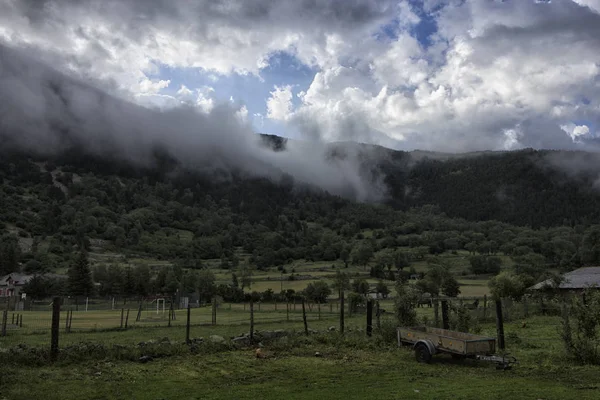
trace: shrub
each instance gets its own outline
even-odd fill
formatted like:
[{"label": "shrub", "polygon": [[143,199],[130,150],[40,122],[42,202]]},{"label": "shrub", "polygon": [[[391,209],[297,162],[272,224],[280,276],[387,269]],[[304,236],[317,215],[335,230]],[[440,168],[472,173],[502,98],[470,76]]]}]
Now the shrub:
[{"label": "shrub", "polygon": [[469,310],[463,305],[452,306],[454,312],[450,315],[449,326],[450,324],[450,329],[462,332],[470,332],[471,327],[472,323],[472,319]]},{"label": "shrub", "polygon": [[350,309],[353,313],[358,311],[359,306],[363,306],[366,304],[366,300],[364,296],[358,293],[352,292],[348,294],[348,301],[350,305]]},{"label": "shrub", "polygon": [[583,363],[596,364],[600,364],[600,336],[598,331],[600,323],[600,293],[590,290],[584,292],[583,296],[574,298],[572,305],[570,310],[564,309],[563,314],[561,337],[568,355],[574,359],[578,360]]},{"label": "shrub", "polygon": [[395,309],[398,322],[401,326],[413,326],[417,324],[417,318],[416,307],[420,298],[420,295],[418,291],[410,285],[404,283],[399,280],[396,285]]},{"label": "shrub", "polygon": [[510,271],[504,271],[490,280],[488,285],[494,299],[509,298],[518,301],[522,298],[526,290],[533,282],[529,276],[522,275],[518,275]]},{"label": "shrub", "polygon": [[397,325],[394,320],[387,319],[381,320],[381,326],[379,332],[378,332],[382,342],[387,343],[395,343],[397,340]]}]

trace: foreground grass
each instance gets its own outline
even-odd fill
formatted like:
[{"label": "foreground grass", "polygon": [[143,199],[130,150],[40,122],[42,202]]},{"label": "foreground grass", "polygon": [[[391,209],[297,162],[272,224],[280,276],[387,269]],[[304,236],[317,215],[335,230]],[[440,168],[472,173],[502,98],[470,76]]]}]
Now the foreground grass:
[{"label": "foreground grass", "polygon": [[[295,335],[266,344],[264,351],[270,358],[257,360],[252,349],[233,350],[229,345],[219,348],[201,346],[195,355],[184,344],[145,365],[134,361],[140,356],[116,358],[104,353],[61,359],[56,364],[19,362],[9,353],[0,353],[0,399],[188,399],[396,399],[600,399],[600,368],[595,366],[579,366],[566,359],[560,339],[560,319],[556,317],[536,317],[510,322],[505,325],[508,350],[521,362],[512,371],[497,371],[494,366],[469,360],[455,361],[446,356],[436,356],[432,365],[418,365],[409,349],[399,349],[394,345],[393,325],[384,324],[385,337],[377,335],[370,339],[357,329],[364,328],[364,316],[355,316],[347,320],[347,327],[352,330],[343,337],[335,333],[323,333],[309,336]],[[61,335],[61,348],[82,341],[105,344],[134,345],[138,342],[167,336],[176,341],[182,341],[184,332],[180,327],[166,328],[142,327],[126,331],[86,332]],[[192,327],[192,337],[218,335],[229,337],[247,331],[247,326],[220,325]],[[48,335],[11,335],[0,341],[0,349],[22,343],[48,348]],[[302,331],[302,322],[292,321],[288,323],[266,323],[255,326],[257,330],[280,329]],[[324,332],[337,322],[327,320],[310,322],[311,328]],[[495,337],[495,327],[492,322],[480,326],[481,335]],[[323,357],[314,357],[317,350]],[[429,308],[418,312],[431,312]]]},{"label": "foreground grass", "polygon": [[[329,344],[308,339],[302,346],[283,346],[275,344],[268,352],[272,356],[267,359],[256,359],[252,350],[229,351],[216,354],[188,355],[156,360],[147,364],[108,361],[90,362],[77,365],[56,366],[13,368],[1,367],[0,397],[8,399],[145,399],[375,399],[597,399],[600,394],[600,376],[597,368],[566,366],[539,367],[534,365],[520,366],[511,371],[498,371],[490,365],[468,361],[456,362],[447,357],[440,356],[430,365],[416,364],[411,351],[394,348],[364,348],[364,344],[354,348],[347,343]],[[323,357],[314,357],[315,351],[319,351]]]}]

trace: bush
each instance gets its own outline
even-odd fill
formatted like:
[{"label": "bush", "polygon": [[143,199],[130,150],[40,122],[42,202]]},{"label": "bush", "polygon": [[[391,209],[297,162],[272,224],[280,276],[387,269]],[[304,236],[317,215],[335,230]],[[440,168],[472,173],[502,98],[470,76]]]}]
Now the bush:
[{"label": "bush", "polygon": [[409,327],[417,324],[417,318],[416,307],[420,298],[420,293],[410,285],[398,281],[396,285],[395,309],[398,322],[400,326]]},{"label": "bush", "polygon": [[378,333],[384,343],[395,343],[397,340],[397,324],[393,320],[385,319],[381,321],[381,327]]},{"label": "bush", "polygon": [[568,355],[574,359],[584,363],[600,365],[600,336],[598,331],[600,323],[600,293],[590,290],[584,292],[583,296],[574,298],[571,309],[563,311],[562,331],[561,336]]},{"label": "bush", "polygon": [[494,299],[510,298],[517,301],[521,299],[525,293],[526,289],[531,285],[531,278],[508,271],[504,271],[489,281],[488,285]]},{"label": "bush", "polygon": [[366,300],[364,296],[358,293],[352,292],[348,295],[348,301],[350,305],[350,309],[353,313],[357,312],[359,307],[363,306],[366,304]]},{"label": "bush", "polygon": [[462,332],[471,332],[472,324],[472,319],[469,310],[463,305],[452,306],[452,311],[454,311],[450,316],[449,325],[450,329]]}]

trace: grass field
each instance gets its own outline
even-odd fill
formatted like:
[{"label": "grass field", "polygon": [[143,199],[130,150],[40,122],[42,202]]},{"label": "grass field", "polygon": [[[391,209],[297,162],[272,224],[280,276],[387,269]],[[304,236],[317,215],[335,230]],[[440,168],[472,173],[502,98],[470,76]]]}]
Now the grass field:
[{"label": "grass field", "polygon": [[[83,330],[102,330],[118,328],[121,326],[121,309],[111,310],[77,311],[73,313],[71,329],[74,331]],[[302,318],[302,308],[300,303],[290,303],[288,310],[285,303],[255,303],[254,308],[254,323],[283,322],[290,320],[299,322]],[[9,337],[17,337],[35,333],[48,332],[51,325],[51,311],[27,311],[18,313],[23,316],[23,328],[15,328],[10,326],[12,321],[12,311],[9,317]],[[217,324],[222,325],[242,325],[250,323],[250,308],[248,304],[235,304],[227,303],[220,305],[217,311]],[[168,327],[168,310],[163,313],[162,309],[157,313],[155,309],[144,310],[141,315],[140,321],[136,322],[137,309],[131,309],[129,313],[128,328],[147,328]],[[332,303],[319,306],[311,304],[306,307],[307,317],[310,321],[328,318],[337,318],[338,303]],[[212,321],[212,307],[191,308],[190,319],[192,325],[209,325]],[[171,321],[171,327],[183,327],[186,323],[186,309],[174,310],[176,319]],[[61,314],[61,321],[60,328],[64,329],[67,314],[64,310]],[[123,318],[126,319],[126,311]]]},{"label": "grass field", "polygon": [[[167,336],[177,340],[185,340],[186,310],[175,310],[176,319],[171,321],[171,327],[168,327],[167,313],[161,312],[157,315],[155,310],[143,311],[140,322],[135,322],[136,311],[131,309],[127,330],[117,330],[121,325],[121,314],[120,310],[78,311],[73,313],[71,334],[64,333],[66,312],[62,312],[60,321],[61,343],[74,343],[89,340],[105,343],[129,344],[141,340]],[[249,304],[221,304],[217,311],[217,326],[212,326],[211,307],[192,308],[190,313],[192,326],[191,333],[193,337],[215,334],[227,336],[233,336],[249,330],[250,318]],[[1,339],[0,347],[24,343],[30,345],[44,345],[50,342],[51,311],[26,311],[21,313],[24,321],[22,328],[9,328],[7,337]],[[254,318],[256,329],[303,329],[301,304],[289,304],[289,313],[285,303],[276,304],[272,303],[256,304],[254,306]],[[325,329],[333,325],[337,326],[339,317],[339,305],[335,303],[320,305],[320,313],[318,305],[307,305],[306,311],[310,329]],[[364,327],[366,317],[362,314],[352,317],[346,315],[347,323]],[[392,300],[381,300],[381,308],[392,310]],[[419,313],[431,313],[430,309],[422,308]]]},{"label": "grass field", "polygon": [[490,293],[487,280],[458,279],[460,286],[461,291],[460,296],[468,297],[471,296],[480,296],[489,295]]},{"label": "grass field", "polygon": [[[535,317],[529,319],[525,329],[521,322],[507,324],[508,350],[521,361],[512,371],[498,371],[492,365],[467,360],[456,361],[446,356],[437,356],[429,366],[416,363],[412,352],[376,337],[368,339],[362,333],[352,332],[342,337],[334,333],[307,337],[300,336],[274,342],[265,348],[269,359],[256,359],[252,349],[230,350],[214,353],[181,355],[156,360],[146,364],[105,359],[39,367],[10,367],[7,362],[0,365],[0,398],[17,399],[175,399],[459,399],[600,399],[600,367],[577,366],[563,357],[556,317]],[[121,341],[115,335],[128,335],[131,342],[148,339],[145,327],[125,332],[88,333],[88,340],[96,336],[110,342]],[[231,327],[197,327],[206,336],[209,332],[226,335]],[[494,325],[485,325],[482,334],[494,334]],[[361,321],[355,318],[349,320],[349,327],[362,326]],[[324,328],[328,321],[313,323]],[[155,338],[164,333],[154,330]],[[323,357],[314,357],[317,350]]]},{"label": "grass field", "polygon": [[[321,333],[304,337],[300,303],[290,307],[289,318],[285,304],[277,304],[255,304],[255,329],[259,331],[282,329],[299,334],[265,345],[269,359],[256,359],[252,349],[210,351],[193,354],[184,346],[184,352],[144,364],[101,355],[78,361],[60,361],[53,365],[33,367],[24,364],[12,365],[8,349],[21,344],[47,349],[50,341],[51,316],[49,311],[23,312],[23,328],[9,329],[7,337],[0,338],[0,400],[27,399],[271,399],[467,399],[600,399],[600,367],[580,366],[566,358],[560,338],[560,320],[556,317],[534,317],[507,323],[505,327],[508,351],[521,362],[512,371],[497,371],[493,366],[472,361],[457,361],[445,356],[438,356],[431,365],[416,364],[412,351],[395,346],[393,338],[393,314],[388,312],[382,317],[386,341],[378,334],[368,340],[365,336],[365,314],[346,316],[346,336],[328,332],[330,327],[339,325],[337,304],[322,306],[320,316],[316,305],[308,309],[308,327]],[[64,333],[64,311],[60,325],[60,347],[64,348],[84,342],[106,345],[136,346],[140,342],[165,338],[181,344],[185,338],[186,310],[176,310],[176,318],[168,328],[166,315],[153,308],[144,309],[140,321],[136,322],[137,306],[131,305],[127,330],[118,330],[121,323],[121,309],[73,313],[72,333]],[[220,304],[217,314],[217,326],[211,326],[211,307],[191,309],[191,338],[219,335],[227,339],[249,331],[249,307],[242,304]],[[256,291],[291,289],[299,291],[318,279],[331,284],[334,271],[330,262],[296,261],[286,267],[286,274],[310,275],[313,279],[280,282],[281,273],[275,269],[255,272],[251,290]],[[468,252],[444,255],[461,286],[461,297],[489,295],[487,279],[467,279]],[[207,264],[213,269],[219,283],[231,283],[231,271],[218,268],[220,260],[210,260]],[[128,264],[144,263],[157,267],[169,264],[158,260],[128,258]],[[488,323],[478,326],[482,335],[496,337],[495,324]],[[364,267],[352,266],[346,270],[352,276],[369,277]],[[433,308],[418,308],[418,315],[433,320]],[[417,261],[412,266],[419,272],[427,271],[427,261]],[[382,300],[381,307],[389,311],[393,309],[392,300]],[[373,287],[377,279],[367,279]],[[385,281],[392,289],[394,282]],[[314,357],[317,350],[323,357]]]}]

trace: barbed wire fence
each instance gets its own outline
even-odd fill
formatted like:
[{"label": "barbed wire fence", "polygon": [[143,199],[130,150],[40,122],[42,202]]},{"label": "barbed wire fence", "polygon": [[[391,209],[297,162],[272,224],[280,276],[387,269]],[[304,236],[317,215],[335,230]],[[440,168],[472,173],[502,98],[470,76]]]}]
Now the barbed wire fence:
[{"label": "barbed wire fence", "polygon": [[[169,298],[157,298],[137,300],[112,298],[108,299],[88,299],[58,298],[60,307],[58,321],[53,321],[54,299],[30,302],[25,310],[8,311],[7,305],[2,313],[2,336],[14,336],[16,340],[25,335],[51,335],[52,331],[64,334],[107,331],[116,332],[142,328],[149,330],[164,328],[174,328],[174,336],[190,341],[195,327],[238,326],[253,333],[255,329],[279,324],[282,329],[304,329],[307,334],[313,324],[317,325],[322,329],[344,331],[344,318],[353,317],[368,335],[380,332],[387,327],[398,326],[392,299],[383,300],[370,299],[364,307],[352,307],[349,301],[345,307],[343,299],[331,300],[325,303],[313,303],[297,301],[283,302],[229,303],[215,297],[212,302],[205,304],[176,302]],[[515,343],[532,347],[553,341],[560,341],[561,316],[569,312],[569,303],[562,297],[528,296],[518,302],[505,299],[497,301],[484,297],[443,298],[435,298],[418,308],[419,325],[469,332],[497,338],[500,349]],[[526,329],[531,317],[549,317],[542,320],[547,329],[542,332],[531,333]]]},{"label": "barbed wire fence", "polygon": [[[122,299],[86,299],[82,301],[69,298],[57,298],[60,303],[59,329],[60,333],[116,331],[143,328],[147,329],[172,327],[177,328],[203,326],[260,326],[272,324],[295,325],[305,322],[337,320],[339,311],[339,302],[333,301],[323,304],[305,302],[304,311],[300,301],[285,302],[229,303],[216,297],[208,304],[188,303],[185,307],[169,298],[142,299],[137,301]],[[40,301],[30,302],[26,310],[12,311],[5,309],[1,314],[7,321],[2,320],[2,335],[18,336],[29,335],[50,334],[52,327],[54,298]],[[187,315],[188,308],[190,317],[188,321]]]},{"label": "barbed wire fence", "polygon": [[[507,299],[496,300],[487,296],[455,298],[446,297],[432,298],[418,309],[419,325],[461,331],[497,338],[498,348],[503,350],[508,346],[516,344],[531,348],[539,347],[545,343],[560,343],[564,315],[570,313],[572,304],[568,298],[560,295],[528,295],[517,301]],[[531,329],[533,322],[537,325],[536,329]]]}]

